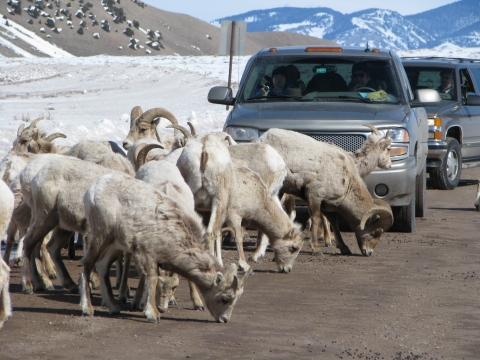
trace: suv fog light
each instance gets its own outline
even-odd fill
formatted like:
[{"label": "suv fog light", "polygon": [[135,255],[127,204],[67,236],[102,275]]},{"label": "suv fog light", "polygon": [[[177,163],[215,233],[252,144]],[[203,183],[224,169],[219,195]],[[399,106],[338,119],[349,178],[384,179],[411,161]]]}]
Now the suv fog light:
[{"label": "suv fog light", "polygon": [[384,184],[378,184],[375,188],[375,192],[377,196],[382,197],[388,194],[388,186]]}]

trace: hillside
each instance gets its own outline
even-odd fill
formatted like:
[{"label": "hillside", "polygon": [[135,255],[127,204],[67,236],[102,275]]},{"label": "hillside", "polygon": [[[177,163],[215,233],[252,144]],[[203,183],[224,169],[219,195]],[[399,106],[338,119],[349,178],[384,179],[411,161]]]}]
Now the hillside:
[{"label": "hillside", "polygon": [[[7,0],[7,12],[0,15],[0,57],[21,57],[30,54],[37,56],[50,56],[36,46],[33,34],[53,45],[75,56],[110,55],[135,56],[146,55],[216,55],[219,50],[220,28],[187,15],[164,11],[135,0],[39,0],[35,1]],[[285,45],[330,44],[334,42],[300,34],[277,32],[247,32],[245,53],[250,55],[265,47]],[[18,31],[13,31],[14,22],[27,31],[19,30],[26,36],[19,36]]]}]

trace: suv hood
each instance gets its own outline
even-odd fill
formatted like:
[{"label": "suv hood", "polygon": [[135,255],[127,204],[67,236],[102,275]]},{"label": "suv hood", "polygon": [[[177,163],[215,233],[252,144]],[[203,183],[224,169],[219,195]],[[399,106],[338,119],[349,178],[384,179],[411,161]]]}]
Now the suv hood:
[{"label": "suv hood", "polygon": [[318,127],[324,130],[343,129],[347,128],[354,131],[364,129],[361,125],[365,123],[376,126],[382,124],[396,124],[401,125],[408,117],[410,109],[407,105],[385,104],[372,104],[344,102],[317,102],[307,103],[303,102],[293,103],[283,103],[276,102],[270,103],[236,104],[229,115],[226,126],[237,126],[250,127],[262,130],[276,127],[300,131],[305,130],[314,130]]}]

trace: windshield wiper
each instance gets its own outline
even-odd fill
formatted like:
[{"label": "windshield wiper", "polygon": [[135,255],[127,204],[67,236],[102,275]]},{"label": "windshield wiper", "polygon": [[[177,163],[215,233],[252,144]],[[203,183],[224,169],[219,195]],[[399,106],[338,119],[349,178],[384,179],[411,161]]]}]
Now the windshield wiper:
[{"label": "windshield wiper", "polygon": [[264,99],[278,99],[287,100],[292,99],[298,101],[311,101],[311,99],[304,99],[300,96],[286,95],[278,94],[272,94],[274,95],[257,96],[246,99],[246,101]]},{"label": "windshield wiper", "polygon": [[348,99],[359,100],[363,102],[370,103],[374,102],[371,99],[362,97],[360,96],[353,96],[341,95],[337,97],[343,99]]}]

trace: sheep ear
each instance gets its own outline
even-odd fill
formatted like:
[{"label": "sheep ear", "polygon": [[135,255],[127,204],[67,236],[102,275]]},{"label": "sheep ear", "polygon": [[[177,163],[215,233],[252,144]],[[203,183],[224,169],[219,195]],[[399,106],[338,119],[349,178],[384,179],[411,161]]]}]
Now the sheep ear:
[{"label": "sheep ear", "polygon": [[217,272],[214,277],[213,284],[216,287],[218,287],[222,285],[224,281],[224,277],[222,273],[221,272]]},{"label": "sheep ear", "polygon": [[292,227],[288,234],[289,239],[290,238],[294,237],[295,233],[295,228]]},{"label": "sheep ear", "polygon": [[239,285],[238,277],[236,276],[234,276],[231,287],[232,289],[237,290],[240,288],[240,283]]}]

